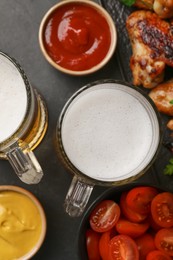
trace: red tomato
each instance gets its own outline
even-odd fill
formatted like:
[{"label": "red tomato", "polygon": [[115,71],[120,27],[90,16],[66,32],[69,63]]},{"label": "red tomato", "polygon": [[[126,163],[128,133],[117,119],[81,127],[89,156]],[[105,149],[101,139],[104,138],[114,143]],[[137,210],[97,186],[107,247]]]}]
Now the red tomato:
[{"label": "red tomato", "polygon": [[113,237],[110,242],[110,260],[118,259],[119,260],[139,260],[139,254],[137,246],[133,239],[128,236],[124,235],[118,235],[114,237]]},{"label": "red tomato", "polygon": [[120,206],[121,210],[125,217],[131,221],[136,223],[141,222],[145,219],[146,219],[147,215],[145,214],[138,214],[140,213],[133,211],[135,210],[131,210],[128,206],[126,202],[126,197],[128,192],[123,192],[121,195],[120,202]]},{"label": "red tomato", "polygon": [[157,231],[161,229],[162,227],[157,224],[154,220],[152,214],[149,214],[148,218],[147,219],[150,225],[150,227],[154,230],[152,231]]},{"label": "red tomato", "polygon": [[157,189],[153,188],[155,187],[144,186],[140,186],[142,187],[137,187],[130,190],[127,195],[126,200],[128,206],[133,210],[141,214],[148,214],[150,211],[150,205],[152,200],[158,193]]},{"label": "red tomato", "polygon": [[173,228],[165,228],[161,229],[156,233],[155,238],[155,242],[156,248],[163,252],[164,252],[169,255],[172,256],[173,256]]},{"label": "red tomato", "polygon": [[139,252],[140,260],[144,260],[146,259],[146,255],[151,251],[155,250],[156,249],[153,236],[151,234],[147,233],[146,233],[141,236],[135,239],[135,241],[137,245]]},{"label": "red tomato", "polygon": [[105,200],[101,202],[100,202],[92,212],[89,219],[91,228],[96,231],[99,232],[105,232],[111,229],[115,225],[118,220],[120,216],[120,209],[119,205],[112,200]]},{"label": "red tomato", "polygon": [[159,226],[167,228],[173,226],[173,194],[169,192],[163,192],[159,194],[152,200],[151,207],[151,213],[154,220]]},{"label": "red tomato", "polygon": [[116,234],[116,232],[114,228],[106,232],[102,233],[99,243],[99,249],[100,255],[102,259],[103,260],[109,260],[110,257],[109,254],[110,241]]},{"label": "red tomato", "polygon": [[88,229],[86,232],[86,245],[87,249],[88,257],[89,260],[99,260],[101,259],[99,251],[99,246],[100,234],[96,232],[91,229]]},{"label": "red tomato", "polygon": [[153,250],[155,251],[152,251],[147,255],[146,260],[171,260],[172,258],[166,254],[158,250]]},{"label": "red tomato", "polygon": [[123,219],[119,219],[117,223],[116,224],[116,229],[119,234],[122,234],[127,235],[133,238],[134,238],[138,237],[142,235],[146,232],[149,227],[149,223],[147,222],[142,223],[138,223],[130,222],[129,220]]}]

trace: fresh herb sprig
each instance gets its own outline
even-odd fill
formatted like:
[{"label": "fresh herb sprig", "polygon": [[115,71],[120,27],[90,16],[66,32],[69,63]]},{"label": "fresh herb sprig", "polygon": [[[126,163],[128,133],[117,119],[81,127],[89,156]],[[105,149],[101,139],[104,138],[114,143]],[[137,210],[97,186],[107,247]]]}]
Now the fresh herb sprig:
[{"label": "fresh herb sprig", "polygon": [[121,0],[122,3],[127,6],[132,6],[135,2],[135,0]]},{"label": "fresh herb sprig", "polygon": [[167,175],[171,175],[169,176],[173,175],[173,159],[172,157],[169,161],[169,163],[165,166],[164,170],[164,174]]},{"label": "fresh herb sprig", "polygon": [[[152,5],[151,1],[147,0],[140,0],[139,3],[148,9],[152,10],[153,8],[153,3]],[[120,0],[123,4],[129,7],[135,4],[136,0]]]}]

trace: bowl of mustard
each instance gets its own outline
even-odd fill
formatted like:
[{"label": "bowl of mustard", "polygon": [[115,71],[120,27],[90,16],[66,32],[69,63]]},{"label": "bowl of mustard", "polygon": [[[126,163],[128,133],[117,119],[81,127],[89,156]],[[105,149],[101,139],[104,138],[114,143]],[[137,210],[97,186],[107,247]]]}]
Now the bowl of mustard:
[{"label": "bowl of mustard", "polygon": [[46,219],[44,211],[40,203],[36,197],[30,192],[22,188],[17,186],[4,185],[0,187],[0,249],[0,259],[10,260],[14,259],[19,260],[24,260],[31,259],[36,253],[40,248],[44,240],[46,232]]}]

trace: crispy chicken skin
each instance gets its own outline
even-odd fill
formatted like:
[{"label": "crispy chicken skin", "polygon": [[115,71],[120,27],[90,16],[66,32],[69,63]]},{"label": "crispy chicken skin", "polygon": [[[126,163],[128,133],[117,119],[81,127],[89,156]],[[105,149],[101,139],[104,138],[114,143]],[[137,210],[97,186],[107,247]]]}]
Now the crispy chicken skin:
[{"label": "crispy chicken skin", "polygon": [[173,17],[173,0],[136,0],[134,5],[139,8],[145,9],[152,10],[162,18],[166,19],[169,18]]},{"label": "crispy chicken skin", "polygon": [[159,112],[166,114],[170,116],[173,116],[173,103],[172,105],[173,99],[173,79],[172,79],[168,81],[161,84],[160,84],[150,91],[149,95],[150,97],[154,102]]},{"label": "crispy chicken skin", "polygon": [[150,11],[142,10],[133,12],[127,19],[126,22],[126,27],[128,32],[132,47],[132,56],[130,60],[130,66],[133,76],[133,84],[137,86],[142,85],[146,88],[152,88],[162,82],[164,78],[165,65],[173,66],[173,27],[167,22],[159,18],[159,16],[154,13]]},{"label": "crispy chicken skin", "polygon": [[155,13],[159,15],[159,17],[166,19],[164,18],[169,18],[173,17],[173,0],[155,0],[153,4],[153,8],[154,12],[157,12]]}]

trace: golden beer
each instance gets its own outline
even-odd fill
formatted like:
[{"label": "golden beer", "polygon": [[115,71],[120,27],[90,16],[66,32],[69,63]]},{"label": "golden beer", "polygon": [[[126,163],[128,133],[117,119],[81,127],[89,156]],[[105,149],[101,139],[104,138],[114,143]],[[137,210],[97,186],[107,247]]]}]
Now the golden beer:
[{"label": "golden beer", "polygon": [[[1,72],[0,83],[0,102],[1,106],[0,121],[0,158],[5,158],[9,160],[21,180],[24,172],[26,177],[28,172],[32,173],[29,178],[33,179],[34,174],[42,172],[41,168],[37,162],[38,169],[34,169],[36,160],[33,153],[31,151],[36,148],[43,138],[46,132],[48,124],[48,115],[46,106],[44,101],[38,92],[30,84],[21,66],[13,59],[4,53],[0,52],[0,68]],[[29,179],[25,182],[30,182]],[[27,167],[24,167],[26,163]]]}]

